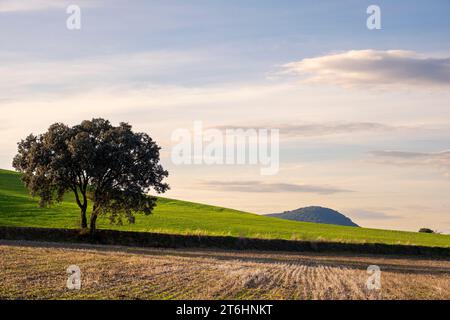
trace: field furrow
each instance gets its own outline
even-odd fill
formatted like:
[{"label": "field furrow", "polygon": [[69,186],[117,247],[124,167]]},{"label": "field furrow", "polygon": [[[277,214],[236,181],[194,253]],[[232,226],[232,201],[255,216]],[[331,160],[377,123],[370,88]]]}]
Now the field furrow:
[{"label": "field furrow", "polygon": [[[380,256],[357,256],[255,252],[195,251],[150,249],[112,248],[96,246],[53,245],[49,244],[8,242],[0,244],[0,298],[5,299],[320,299],[450,299],[450,261]],[[382,272],[382,290],[369,291],[365,286],[368,275],[365,270],[372,264],[379,265]],[[82,273],[82,290],[70,290],[66,288],[67,275],[66,270],[69,265],[78,265]]]}]

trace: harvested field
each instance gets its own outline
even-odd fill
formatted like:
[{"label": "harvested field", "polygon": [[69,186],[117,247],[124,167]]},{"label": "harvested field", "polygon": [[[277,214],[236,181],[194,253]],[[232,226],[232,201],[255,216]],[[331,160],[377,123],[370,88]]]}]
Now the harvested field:
[{"label": "harvested field", "polygon": [[[0,245],[0,298],[5,299],[446,299],[450,299],[450,261],[363,255],[358,256],[322,254],[251,252],[241,252],[194,250],[132,249],[134,248],[2,241]],[[378,291],[368,291],[365,286],[368,275],[366,270],[369,265],[378,265],[382,271],[382,289]],[[82,273],[82,290],[67,290],[66,285],[67,277],[66,270],[69,265],[78,265]]]}]

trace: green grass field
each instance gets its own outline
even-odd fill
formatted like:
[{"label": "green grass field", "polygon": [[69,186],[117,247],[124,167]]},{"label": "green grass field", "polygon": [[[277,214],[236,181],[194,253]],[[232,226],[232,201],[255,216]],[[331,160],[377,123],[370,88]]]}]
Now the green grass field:
[{"label": "green grass field", "polygon": [[[292,240],[317,240],[345,242],[398,244],[450,247],[450,235],[429,234],[338,226],[311,223],[297,222],[262,216],[230,209],[171,199],[160,198],[153,214],[149,216],[137,215],[135,224],[126,224],[122,226],[110,225],[106,218],[100,219],[98,225],[99,229],[111,229],[129,231],[157,232],[179,234],[224,235],[260,238],[272,238]],[[61,228],[79,228],[79,210],[72,196],[68,195],[64,202],[49,208],[39,208],[37,199],[31,198],[21,182],[19,174],[9,171],[0,169],[0,226],[19,226]]]}]

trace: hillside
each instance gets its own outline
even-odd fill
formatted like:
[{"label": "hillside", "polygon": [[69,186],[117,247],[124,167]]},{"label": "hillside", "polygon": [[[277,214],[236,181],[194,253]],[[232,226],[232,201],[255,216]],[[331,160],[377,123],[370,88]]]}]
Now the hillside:
[{"label": "hillside", "polygon": [[353,221],[344,215],[339,212],[332,209],[318,206],[311,206],[309,207],[301,208],[294,210],[290,211],[286,211],[282,213],[268,214],[267,216],[280,218],[288,220],[308,222],[337,225],[346,226],[359,227]]},{"label": "hillside", "polygon": [[[110,225],[106,218],[99,219],[99,229],[106,229],[185,234],[225,235],[246,237],[309,240],[324,240],[344,242],[371,243],[404,244],[450,247],[450,235],[430,234],[348,227],[293,221],[253,214],[225,208],[165,198],[159,198],[157,207],[151,216],[137,215],[135,224],[126,224],[122,226]],[[49,208],[38,208],[38,200],[30,197],[20,181],[19,174],[10,171],[0,170],[0,226],[19,226],[65,228],[78,228],[79,210],[73,199],[72,195],[67,195],[64,202]]]}]

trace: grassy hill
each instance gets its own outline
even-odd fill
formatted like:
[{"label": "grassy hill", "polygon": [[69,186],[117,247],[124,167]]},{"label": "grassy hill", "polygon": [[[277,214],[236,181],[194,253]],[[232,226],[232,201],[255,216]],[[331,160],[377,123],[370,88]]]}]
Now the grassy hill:
[{"label": "grassy hill", "polygon": [[269,214],[268,216],[280,218],[289,220],[306,222],[310,222],[330,224],[343,226],[347,226],[358,227],[352,220],[341,213],[332,209],[318,206],[312,206],[308,207],[302,208],[290,211],[286,211],[282,213]]},{"label": "grassy hill", "polygon": [[[152,216],[137,215],[135,224],[127,224],[122,226],[110,225],[106,218],[100,219],[98,225],[99,229],[106,229],[183,234],[224,235],[261,238],[293,239],[298,240],[321,240],[345,242],[370,243],[405,244],[432,246],[450,247],[450,235],[428,234],[350,227],[291,221],[258,215],[220,207],[164,198],[160,198]],[[19,226],[65,228],[79,228],[79,210],[71,195],[67,195],[64,202],[49,208],[38,208],[38,200],[30,197],[20,180],[19,174],[13,172],[0,169],[0,226]]]}]

